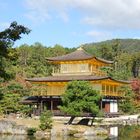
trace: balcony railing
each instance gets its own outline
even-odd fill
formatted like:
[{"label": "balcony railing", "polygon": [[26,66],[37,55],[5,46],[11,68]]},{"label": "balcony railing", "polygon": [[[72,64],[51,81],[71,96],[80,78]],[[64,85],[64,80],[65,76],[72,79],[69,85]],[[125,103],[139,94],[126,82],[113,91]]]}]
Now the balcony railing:
[{"label": "balcony railing", "polygon": [[125,93],[123,92],[118,91],[114,92],[112,91],[108,91],[102,90],[102,92],[101,93],[105,96],[110,96],[119,97],[123,97]]},{"label": "balcony railing", "polygon": [[93,71],[92,70],[92,75],[102,76],[106,76],[107,74],[107,73],[100,70],[95,71],[97,70]]},{"label": "balcony railing", "polygon": [[100,70],[96,70],[92,71],[88,70],[84,71],[69,71],[71,70],[67,71],[62,71],[59,69],[53,69],[52,75],[54,76],[67,75],[91,75],[100,76],[104,76],[108,75],[104,72]]}]

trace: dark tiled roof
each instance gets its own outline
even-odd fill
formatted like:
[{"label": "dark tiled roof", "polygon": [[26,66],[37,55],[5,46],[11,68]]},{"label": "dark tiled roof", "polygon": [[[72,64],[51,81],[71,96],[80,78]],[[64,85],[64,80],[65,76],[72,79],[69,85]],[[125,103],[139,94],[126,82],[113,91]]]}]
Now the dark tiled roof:
[{"label": "dark tiled roof", "polygon": [[126,83],[130,83],[127,81],[115,80],[109,77],[100,77],[89,75],[78,75],[80,76],[76,75],[72,75],[74,76],[50,76],[42,78],[32,78],[26,79],[26,81],[35,82],[66,82],[74,80],[84,80],[91,81],[98,80],[109,79],[117,82]]},{"label": "dark tiled roof", "polygon": [[107,60],[97,57],[95,57],[95,59],[105,63],[112,64],[115,62]]},{"label": "dark tiled roof", "polygon": [[108,79],[118,82],[128,84],[132,83],[131,82],[131,81],[119,80],[113,79],[112,77],[108,77]]},{"label": "dark tiled roof", "polygon": [[54,57],[47,58],[47,60],[52,61],[67,61],[70,60],[68,61],[72,60],[74,61],[75,60],[82,60],[89,59],[93,58],[93,56],[89,54],[82,49],[79,49],[71,53],[65,55]]},{"label": "dark tiled roof", "polygon": [[81,48],[80,48],[75,51],[71,53],[65,55],[54,57],[47,58],[47,60],[52,61],[71,61],[82,60],[86,60],[94,58],[102,62],[112,64],[113,62],[114,61],[109,61],[96,57],[92,56],[94,55],[89,54]]},{"label": "dark tiled roof", "polygon": [[27,104],[33,103],[37,103],[38,101],[38,97],[36,96],[31,96],[29,97],[28,97],[20,101],[20,103],[24,103],[22,104],[26,103],[24,104],[28,103]]},{"label": "dark tiled roof", "polygon": [[41,82],[39,81],[44,82],[52,82],[56,81],[58,82],[61,81],[59,82],[64,81],[81,80],[94,80],[105,79],[108,77],[98,77],[86,75],[87,76],[80,75],[76,76],[78,75],[73,75],[71,76],[50,76],[42,78],[36,78],[26,79],[27,81],[31,81],[38,82],[36,81]]}]

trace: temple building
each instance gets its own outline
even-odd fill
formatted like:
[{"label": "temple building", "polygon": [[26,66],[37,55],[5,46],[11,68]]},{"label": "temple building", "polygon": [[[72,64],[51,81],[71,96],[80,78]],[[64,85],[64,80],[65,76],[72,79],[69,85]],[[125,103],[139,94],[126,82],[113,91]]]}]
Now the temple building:
[{"label": "temple building", "polygon": [[[101,69],[105,67],[112,67],[113,62],[109,61],[99,58],[87,53],[86,51],[81,48],[78,48],[77,50],[71,53],[61,56],[54,57],[48,58],[46,60],[55,65],[51,76],[46,77],[42,78],[31,78],[25,79],[28,81],[32,84],[38,86],[42,85],[42,92],[37,92],[37,88],[33,97],[30,97],[24,100],[24,103],[29,103],[36,104],[41,103],[41,107],[47,106],[47,108],[51,110],[55,113],[59,111],[57,107],[61,104],[61,97],[65,92],[65,90],[69,81],[78,80],[85,80],[90,82],[94,89],[99,91],[99,93],[103,95],[103,97],[99,106],[106,113],[117,113],[118,111],[118,101],[123,97],[124,93],[120,92],[119,88],[124,85],[129,84],[129,82],[125,81],[116,80],[108,76],[106,72],[102,71]],[[38,105],[37,108],[39,107]]]}]

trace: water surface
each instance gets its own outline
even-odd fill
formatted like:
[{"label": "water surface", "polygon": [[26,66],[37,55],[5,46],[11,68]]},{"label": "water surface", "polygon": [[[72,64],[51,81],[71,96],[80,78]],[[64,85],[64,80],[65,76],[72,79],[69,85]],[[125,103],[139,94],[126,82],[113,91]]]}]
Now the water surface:
[{"label": "water surface", "polygon": [[[54,137],[54,136],[50,138],[46,139],[40,139],[43,140],[140,140],[140,126],[136,125],[134,126],[126,126],[112,127],[109,129],[109,133],[113,135],[112,136],[108,138],[102,137],[97,136],[99,137],[92,136],[88,137],[77,138],[71,137]],[[36,140],[35,137],[30,137],[32,136],[28,137],[23,135],[0,135],[0,140]]]}]

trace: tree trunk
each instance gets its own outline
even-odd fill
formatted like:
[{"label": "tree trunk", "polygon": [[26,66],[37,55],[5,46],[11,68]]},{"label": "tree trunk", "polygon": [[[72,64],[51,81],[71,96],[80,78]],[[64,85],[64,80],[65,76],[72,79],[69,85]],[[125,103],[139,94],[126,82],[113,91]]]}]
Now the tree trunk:
[{"label": "tree trunk", "polygon": [[67,124],[70,124],[68,125],[72,124],[73,120],[74,120],[75,116],[71,116],[71,117]]}]

